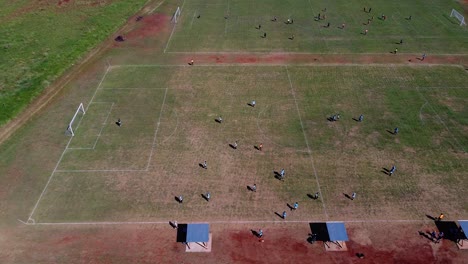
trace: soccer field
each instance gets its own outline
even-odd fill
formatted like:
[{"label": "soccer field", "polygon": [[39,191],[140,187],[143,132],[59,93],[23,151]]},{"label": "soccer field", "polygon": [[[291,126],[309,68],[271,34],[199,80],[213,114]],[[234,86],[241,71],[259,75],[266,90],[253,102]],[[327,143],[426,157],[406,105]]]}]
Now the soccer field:
[{"label": "soccer field", "polygon": [[[463,260],[467,252],[458,251],[449,238],[436,245],[427,238],[436,227],[432,218],[443,211],[447,223],[467,218],[468,212],[466,172],[468,168],[468,29],[450,15],[452,8],[462,12],[464,6],[457,2],[440,0],[390,1],[234,0],[150,0],[147,5],[93,55],[60,81],[60,89],[48,91],[47,96],[34,103],[18,129],[0,145],[0,241],[0,259],[8,259],[5,263],[96,262],[183,263],[288,263],[302,263],[313,258],[319,263],[353,263],[357,253],[365,252],[368,262],[441,263]],[[184,254],[185,247],[175,242],[176,231],[169,224],[170,220],[185,223],[201,222],[210,224],[213,246],[211,254]],[[311,245],[307,239],[314,232],[309,223],[344,221],[348,231],[347,254],[324,251],[322,243]],[[265,231],[264,241],[255,236],[259,228]],[[75,115],[72,136],[66,129]],[[172,17],[177,8],[181,11],[175,24]],[[75,113],[82,102],[85,111]],[[123,42],[114,41],[116,36],[122,36]],[[284,168],[284,179],[278,176]],[[339,121],[330,119],[339,114]],[[290,208],[297,202],[297,210]]]},{"label": "soccer field", "polygon": [[[165,50],[166,53],[190,53],[221,51],[226,52],[252,51],[261,52],[273,51],[280,52],[345,53],[388,53],[397,48],[404,53],[466,53],[468,49],[468,32],[466,26],[461,27],[455,18],[450,18],[450,11],[457,6],[448,1],[374,1],[370,2],[342,0],[329,2],[304,0],[271,1],[267,0],[253,1],[235,1],[231,0],[211,1],[188,0],[183,2],[181,15]],[[363,35],[367,28],[369,34]],[[287,23],[289,18],[294,23]],[[398,43],[403,39],[403,45]]]},{"label": "soccer field", "polygon": [[[459,67],[443,66],[426,69],[402,66],[392,67],[331,66],[323,67],[291,66],[206,66],[202,67],[142,66],[111,66],[88,103],[86,114],[76,123],[75,132],[52,174],[52,179],[32,216],[35,222],[166,221],[175,218],[181,221],[274,221],[279,219],[275,212],[280,213],[296,201],[302,208],[287,219],[292,221],[386,219],[419,219],[426,211],[450,209],[451,215],[466,215],[467,203],[458,199],[468,186],[463,177],[467,162],[465,155],[468,142],[465,133],[468,97],[465,71]],[[275,178],[274,172],[283,169],[287,172],[283,182]],[[383,172],[393,165],[399,169],[392,177]],[[337,112],[341,115],[340,121],[332,122],[326,119]],[[358,199],[351,201],[344,194],[358,193]],[[257,183],[257,193],[248,191],[247,186]],[[209,203],[201,195],[208,192],[213,196]],[[178,204],[174,198],[183,194],[184,204]],[[308,196],[320,192],[321,199],[313,200]],[[399,135],[390,134],[395,126],[400,128]],[[198,165],[206,160],[208,165],[206,170]],[[236,140],[239,144],[238,150],[230,147]],[[114,123],[119,118],[123,121],[121,128]],[[261,142],[265,146],[262,151],[255,149]],[[364,122],[356,122],[360,114],[364,115]],[[223,123],[214,122],[219,115],[223,117]],[[247,104],[252,100],[257,100],[254,108]]]}]

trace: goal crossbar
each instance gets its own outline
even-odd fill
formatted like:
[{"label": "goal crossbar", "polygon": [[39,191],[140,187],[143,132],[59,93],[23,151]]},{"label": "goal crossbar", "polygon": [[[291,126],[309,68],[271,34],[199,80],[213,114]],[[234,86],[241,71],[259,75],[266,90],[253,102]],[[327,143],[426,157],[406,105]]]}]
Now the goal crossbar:
[{"label": "goal crossbar", "polygon": [[450,17],[455,17],[456,19],[460,21],[460,26],[466,25],[466,22],[464,16],[458,12],[454,9],[452,9]]},{"label": "goal crossbar", "polygon": [[83,104],[84,103],[80,103],[80,104],[77,109],[72,119],[69,123],[67,127],[67,132],[68,132],[73,136],[75,135],[74,132],[72,125],[73,125],[75,119],[80,112],[82,112],[84,116],[85,112],[85,110]]}]

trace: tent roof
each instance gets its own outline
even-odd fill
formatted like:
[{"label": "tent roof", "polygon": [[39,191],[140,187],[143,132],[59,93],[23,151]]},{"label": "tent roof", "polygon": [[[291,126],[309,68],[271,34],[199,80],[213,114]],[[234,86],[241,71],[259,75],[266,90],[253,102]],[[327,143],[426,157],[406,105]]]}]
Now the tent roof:
[{"label": "tent roof", "polygon": [[349,240],[348,237],[344,223],[345,222],[326,222],[327,227],[329,235],[330,241],[347,241]]}]

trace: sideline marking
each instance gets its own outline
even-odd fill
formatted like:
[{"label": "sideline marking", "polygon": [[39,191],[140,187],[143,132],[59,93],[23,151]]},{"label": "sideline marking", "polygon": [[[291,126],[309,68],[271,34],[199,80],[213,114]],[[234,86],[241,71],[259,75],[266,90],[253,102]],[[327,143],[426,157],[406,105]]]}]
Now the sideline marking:
[{"label": "sideline marking", "polygon": [[156,143],[157,135],[160,125],[161,118],[163,113],[163,111],[165,104],[168,89],[166,87],[163,101],[161,107],[159,116],[156,127],[155,131],[152,145],[150,154],[148,160],[146,168],[146,171],[148,171],[151,163],[151,159],[153,155]]},{"label": "sideline marking", "polygon": [[321,199],[322,206],[327,220],[329,218],[325,204],[323,197],[324,197],[323,193],[322,193],[319,181],[317,172],[315,166],[313,157],[311,149],[307,138],[299,108],[296,98],[294,89],[292,83],[288,68],[289,67],[285,66],[287,75],[289,81],[290,87],[294,100],[296,108],[300,122],[305,142],[307,146],[308,152],[312,165],[317,185],[317,187],[321,197],[320,201]]},{"label": "sideline marking", "polygon": [[[17,219],[21,224],[33,226],[35,225],[52,226],[60,226],[87,225],[156,225],[163,224],[168,225],[171,220],[163,221],[130,221],[126,222],[124,221],[110,222],[106,221],[100,222],[37,222],[25,222]],[[325,221],[321,219],[316,220],[253,220],[225,221],[195,221],[194,223],[224,224],[269,224],[267,223],[276,224],[281,223],[285,224],[304,223],[308,223],[320,221]],[[431,220],[408,220],[404,219],[400,220],[385,220],[378,219],[374,220],[348,220],[340,221],[338,222],[352,223],[415,223],[434,222]],[[329,222],[336,222],[338,221],[326,221]]]},{"label": "sideline marking", "polygon": [[[54,176],[56,171],[62,160],[73,138],[71,136],[67,143],[65,148],[55,166],[47,182],[33,208],[28,218],[28,222],[30,221],[34,221],[32,218],[35,212],[50,183]],[[110,67],[108,66],[105,73],[102,78],[97,87],[96,90],[87,106],[86,111],[87,111],[99,88],[102,84],[104,79],[109,71]],[[76,132],[78,129],[80,124],[83,119],[83,114],[75,130]]]},{"label": "sideline marking", "polygon": [[420,92],[419,87],[416,87],[416,90],[419,94],[428,104],[428,105],[432,110],[441,123],[449,133],[455,142],[461,149],[465,154],[466,152],[466,151],[463,145],[461,145],[457,139],[440,116],[430,103],[428,103],[428,101],[426,97]]},{"label": "sideline marking", "polygon": [[101,135],[103,130],[107,124],[108,119],[111,113],[114,106],[114,104],[113,102],[110,108],[107,116],[103,124],[102,125],[101,129],[97,137],[92,149],[96,149],[95,148],[99,139]]}]

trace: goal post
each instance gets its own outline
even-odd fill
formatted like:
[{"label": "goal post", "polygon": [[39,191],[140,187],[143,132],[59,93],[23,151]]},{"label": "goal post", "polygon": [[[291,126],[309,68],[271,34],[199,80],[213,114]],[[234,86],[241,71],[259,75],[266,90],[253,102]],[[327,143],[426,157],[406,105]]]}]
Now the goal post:
[{"label": "goal post", "polygon": [[175,10],[173,17],[172,15],[171,22],[173,23],[177,23],[179,17],[181,13],[181,11],[180,7],[177,7],[176,12]]},{"label": "goal post", "polygon": [[454,17],[460,22],[460,26],[466,25],[466,22],[464,16],[458,12],[454,9],[452,9],[450,17]]},{"label": "goal post", "polygon": [[84,116],[85,112],[85,110],[83,104],[84,103],[80,103],[80,104],[77,109],[73,117],[69,123],[67,127],[67,128],[66,132],[70,133],[73,137],[74,135],[73,124],[75,120],[75,119],[81,111],[82,112]]}]

